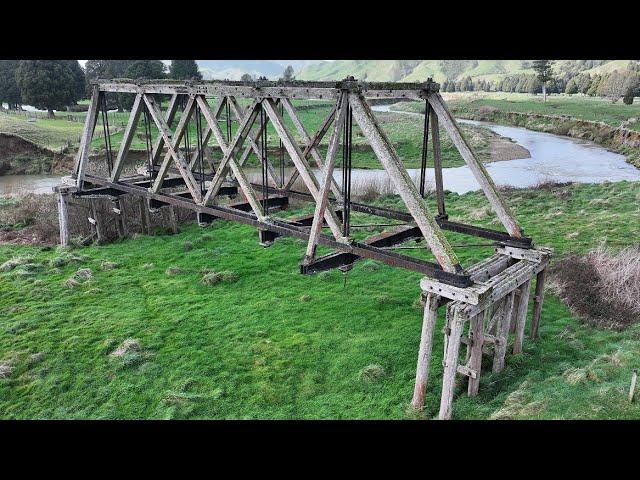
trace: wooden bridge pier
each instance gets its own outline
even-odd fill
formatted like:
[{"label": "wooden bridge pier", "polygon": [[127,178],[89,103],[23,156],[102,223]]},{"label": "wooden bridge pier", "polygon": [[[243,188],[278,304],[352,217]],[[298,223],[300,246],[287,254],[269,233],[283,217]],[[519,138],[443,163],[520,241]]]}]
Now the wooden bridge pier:
[{"label": "wooden bridge pier", "polygon": [[[457,288],[426,277],[420,283],[426,298],[412,405],[417,411],[423,408],[433,342],[439,308],[446,305],[446,320],[444,330],[443,375],[439,419],[451,419],[456,375],[468,377],[467,391],[469,396],[477,395],[480,385],[483,355],[489,355],[492,359],[492,369],[496,374],[503,370],[508,349],[510,325],[515,324],[512,347],[514,356],[522,352],[531,280],[537,276],[535,304],[530,326],[532,338],[537,335],[542,307],[545,274],[551,255],[551,249],[539,248],[527,250],[497,247],[495,255],[469,268],[474,285],[463,288]],[[460,361],[460,345],[466,345],[465,361]],[[521,299],[515,306],[515,298],[518,291]],[[464,335],[465,327],[468,333]]]}]

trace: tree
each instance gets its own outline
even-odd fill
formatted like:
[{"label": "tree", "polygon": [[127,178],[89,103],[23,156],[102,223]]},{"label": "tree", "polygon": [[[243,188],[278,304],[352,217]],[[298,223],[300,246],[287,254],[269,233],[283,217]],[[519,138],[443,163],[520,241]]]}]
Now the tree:
[{"label": "tree", "polygon": [[73,62],[78,63],[77,61],[59,60],[21,60],[16,70],[16,82],[20,89],[23,102],[48,111],[49,118],[54,118],[54,110],[63,108],[74,104],[81,96],[79,89],[78,74]]},{"label": "tree", "polygon": [[[85,67],[85,86],[87,95],[91,95],[91,82],[100,79],[106,79],[123,78],[127,69],[136,61],[134,60],[87,60]],[[124,108],[120,95],[108,93],[106,97],[108,108],[118,108],[118,111],[122,112]]]},{"label": "tree", "polygon": [[72,73],[73,77],[73,87],[76,98],[79,100],[87,97],[86,93],[85,82],[85,73],[77,60],[68,60],[67,62]]},{"label": "tree", "polygon": [[170,68],[170,78],[178,80],[202,80],[202,75],[195,60],[172,60]]},{"label": "tree", "polygon": [[284,69],[282,80],[289,82],[295,79],[294,75],[294,71],[293,66],[289,65]]},{"label": "tree", "polygon": [[15,73],[19,63],[19,60],[0,60],[0,107],[3,102],[7,103],[9,109],[18,109],[22,102],[20,90],[16,82]]},{"label": "tree", "polygon": [[[124,77],[136,80],[163,79],[166,77],[165,66],[160,60],[135,60],[128,66],[124,72]],[[131,94],[118,94],[118,102],[124,109],[129,110],[131,109],[135,96]]]},{"label": "tree", "polygon": [[138,79],[163,79],[166,77],[165,66],[161,60],[135,60],[124,72],[125,78]]},{"label": "tree", "polygon": [[241,77],[241,79],[240,80],[244,82],[249,82],[253,81],[253,77],[249,74],[248,73],[244,73]]},{"label": "tree", "polygon": [[543,100],[546,104],[546,85],[548,81],[552,80],[553,76],[552,66],[550,60],[534,60],[532,66],[537,75],[537,79],[541,82],[542,86]]}]

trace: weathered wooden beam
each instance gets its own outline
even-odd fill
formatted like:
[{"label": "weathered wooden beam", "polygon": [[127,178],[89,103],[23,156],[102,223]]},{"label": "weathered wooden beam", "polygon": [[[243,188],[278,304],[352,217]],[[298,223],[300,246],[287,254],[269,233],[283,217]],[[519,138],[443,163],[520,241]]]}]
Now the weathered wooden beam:
[{"label": "weathered wooden beam", "polygon": [[[184,180],[186,185],[195,201],[200,202],[202,198],[200,187],[194,178],[190,168],[182,153],[177,147],[181,137],[179,134],[173,139],[171,132],[153,98],[147,94],[143,94],[143,98],[149,111],[167,146],[168,151],[167,155],[173,158],[175,164]],[[180,125],[188,125],[188,121],[193,109],[193,99],[190,98],[186,109],[183,115],[185,119],[181,118]],[[160,188],[155,185],[161,185],[163,177],[167,167],[162,168],[162,165],[153,188]],[[163,161],[163,165],[168,165],[168,162]]]},{"label": "weathered wooden beam", "polygon": [[542,308],[544,299],[546,274],[546,268],[537,273],[536,286],[534,296],[534,303],[530,334],[530,338],[534,340],[538,338],[539,332],[538,334]]},{"label": "weathered wooden beam", "polygon": [[519,287],[520,296],[519,297],[518,308],[515,317],[515,335],[513,349],[513,355],[518,354],[522,352],[522,348],[524,336],[527,313],[530,293],[530,288],[531,280],[529,279]]},{"label": "weathered wooden beam", "polygon": [[392,181],[416,223],[421,230],[427,243],[438,262],[446,272],[457,272],[462,270],[456,255],[420,195],[416,187],[387,137],[379,126],[369,106],[359,94],[349,93],[349,101],[354,117]]},{"label": "weathered wooden beam", "polygon": [[205,118],[224,154],[224,156],[205,196],[202,202],[206,206],[210,199],[217,194],[230,167],[239,185],[241,190],[251,205],[257,218],[263,220],[266,218],[258,201],[250,182],[235,160],[235,152],[241,148],[245,139],[249,134],[252,126],[258,114],[257,106],[258,104],[255,100],[240,125],[231,145],[227,145],[215,118],[212,113],[204,97],[198,96],[196,99]]},{"label": "weathered wooden beam", "polygon": [[97,122],[99,107],[98,107],[101,97],[97,87],[93,87],[91,100],[85,121],[84,128],[76,158],[74,168],[74,172],[76,179],[76,185],[80,190],[83,185],[90,148],[91,143]]},{"label": "weathered wooden beam", "polygon": [[69,234],[68,215],[67,204],[65,196],[62,192],[57,192],[58,214],[59,221],[60,243],[61,246],[69,246]]},{"label": "weathered wooden beam", "polygon": [[359,82],[351,79],[343,82],[271,82],[267,81],[247,82],[220,81],[183,82],[159,81],[155,80],[143,81],[97,81],[99,91],[130,93],[203,95],[210,96],[232,96],[250,98],[264,97],[277,98],[336,100],[343,89],[358,91],[366,98],[423,99],[431,92],[437,91],[439,86],[431,81],[423,83]]},{"label": "weathered wooden beam", "polygon": [[[274,181],[274,186],[278,185],[278,177],[272,164],[268,157],[264,160],[261,150],[256,142],[259,137],[257,134],[255,139],[250,134],[247,136],[248,146],[256,155],[261,163],[264,162],[270,177]],[[231,110],[239,123],[241,122],[243,117],[240,106],[235,98],[231,96],[227,99],[230,104]],[[261,130],[260,131],[260,136],[265,133]],[[242,166],[240,162],[238,166]]]},{"label": "weathered wooden beam", "polygon": [[[303,141],[308,146],[303,153],[304,158],[307,158],[308,153],[310,153],[319,169],[323,170],[326,162],[322,158],[316,147],[315,140],[311,138],[306,129],[302,123],[289,99],[281,99],[282,103]],[[338,199],[341,195],[341,191],[332,174],[330,178],[330,184],[331,190]],[[342,105],[342,100],[339,98],[337,105]],[[337,106],[336,109],[341,107]]]},{"label": "weathered wooden beam", "polygon": [[498,315],[496,325],[496,336],[499,341],[496,345],[494,351],[493,367],[492,368],[494,373],[498,373],[502,371],[504,367],[506,353],[508,341],[510,321],[512,316],[515,295],[515,291],[511,291],[499,309],[494,315]]},{"label": "weathered wooden beam", "polygon": [[135,98],[134,101],[123,136],[113,169],[111,175],[111,181],[117,181],[119,178],[132,142],[139,120],[143,105],[142,95],[138,94]]},{"label": "weathered wooden beam", "polygon": [[440,142],[438,117],[433,109],[429,109],[430,120],[430,124],[432,139],[434,163],[434,169],[436,193],[436,198],[439,217],[446,215],[444,195],[441,154],[441,146]]},{"label": "weathered wooden beam", "polygon": [[519,238],[523,236],[519,225],[482,163],[477,159],[460,130],[454,118],[451,114],[439,93],[433,93],[428,96],[429,102],[449,136],[467,164],[486,196],[492,208],[510,235]]},{"label": "weathered wooden beam", "polygon": [[[178,100],[179,96],[175,93],[171,98],[165,115],[166,121],[168,126],[171,127],[172,125],[179,106]],[[164,137],[161,135],[156,141],[152,151],[152,165],[155,167],[159,159],[164,146]]]},{"label": "weathered wooden beam", "polygon": [[[327,158],[323,169],[322,180],[319,196],[321,197],[316,203],[315,211],[304,261],[307,262],[311,261],[315,256],[318,237],[321,233],[323,224],[325,220],[325,214],[328,203],[328,196],[333,184],[333,175],[335,164],[336,155],[340,141],[340,137],[348,108],[347,98],[346,95],[342,95],[339,100],[337,119],[334,123],[333,131],[329,143],[327,154]],[[287,108],[288,99],[285,102],[285,108]]]},{"label": "weathered wooden beam", "polygon": [[450,419],[452,414],[452,407],[455,381],[455,377],[458,371],[458,363],[459,351],[461,343],[460,340],[462,335],[464,323],[468,319],[462,315],[460,309],[454,306],[448,332],[446,333],[447,341],[444,359],[444,365],[442,391],[439,414],[439,419],[443,420]]},{"label": "weathered wooden beam", "polygon": [[419,350],[416,369],[416,377],[413,396],[411,403],[413,410],[421,410],[424,406],[424,398],[428,379],[430,362],[433,344],[433,336],[438,314],[438,309],[440,297],[433,294],[427,294],[426,303],[424,309],[423,320],[421,332]]},{"label": "weathered wooden beam", "polygon": [[[320,186],[318,180],[312,171],[300,148],[289,130],[285,125],[282,118],[276,108],[273,100],[268,98],[263,100],[262,106],[270,118],[273,125],[284,146],[287,150],[295,166],[298,170],[307,188],[316,202],[321,202],[320,191]],[[341,230],[339,221],[332,206],[328,205],[325,211],[325,217],[328,225],[335,239],[341,242],[348,242],[343,237]]]},{"label": "weathered wooden beam", "polygon": [[468,379],[468,396],[476,396],[479,390],[483,348],[484,342],[484,326],[486,318],[485,311],[473,317],[470,322],[469,333],[470,344],[468,347],[469,354],[468,367],[477,373],[477,375]]},{"label": "weathered wooden beam", "polygon": [[[325,118],[317,131],[312,138],[310,143],[306,146],[303,152],[304,158],[308,158],[312,148],[317,147],[320,143],[334,120],[337,107],[337,105],[333,105],[333,106],[329,113]],[[289,179],[286,183],[284,187],[285,190],[290,190],[300,173],[295,169],[294,169]],[[341,202],[341,193],[339,190],[336,198]]]}]

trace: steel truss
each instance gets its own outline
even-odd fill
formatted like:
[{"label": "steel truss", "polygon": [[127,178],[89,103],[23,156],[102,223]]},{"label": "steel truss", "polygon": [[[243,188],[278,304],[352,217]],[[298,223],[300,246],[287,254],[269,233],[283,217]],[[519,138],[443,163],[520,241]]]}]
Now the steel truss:
[{"label": "steel truss", "polygon": [[[359,258],[368,258],[419,272],[446,284],[464,288],[472,284],[471,276],[464,270],[443,233],[447,230],[493,240],[499,244],[527,249],[533,246],[530,238],[526,237],[483,166],[472,151],[439,93],[439,85],[430,80],[423,83],[364,83],[350,78],[340,82],[248,82],[98,81],[92,85],[92,97],[74,167],[75,195],[135,195],[148,199],[152,208],[173,205],[191,209],[208,222],[217,217],[258,227],[265,245],[283,234],[308,241],[301,269],[303,273],[350,265]],[[419,189],[414,184],[391,143],[375,117],[368,103],[370,99],[423,99],[427,106],[424,149],[427,148],[430,127],[436,179],[437,216],[430,211],[423,198],[423,178]],[[349,201],[333,176],[338,152],[349,141],[351,118],[358,125],[407,208],[408,213]],[[506,231],[502,232],[449,221],[445,209],[439,134],[439,125],[447,132],[479,184]],[[110,175],[100,176],[86,173],[90,146],[99,115],[106,105],[105,96],[111,93],[130,93],[135,97],[119,149],[113,162],[109,143],[106,154]],[[149,132],[151,121],[160,132],[154,142],[147,133],[149,163],[147,176],[122,177],[122,171],[141,116],[145,122],[145,132]],[[351,210],[407,222],[401,227],[358,243],[349,236],[349,214]],[[302,123],[293,102],[302,98],[334,101],[333,107],[316,132],[310,133]],[[286,180],[271,163],[266,146],[266,126],[269,121],[294,166],[293,174]],[[301,219],[283,220],[270,215],[270,209],[286,205],[290,197],[315,203],[315,214]],[[424,240],[436,259],[436,263],[389,251],[388,247],[398,245],[410,239]],[[251,183],[242,168],[253,152],[263,167],[263,184]],[[191,151],[180,148],[193,118],[200,129],[197,148]],[[204,151],[213,137],[223,156],[217,163],[209,159],[208,172],[204,166]],[[221,206],[216,199],[236,192],[242,193],[247,202]],[[317,259],[317,244],[334,248],[336,252]],[[171,96],[167,109],[163,112],[158,103],[157,95]],[[308,192],[293,191],[293,184],[300,177]],[[321,155],[318,145],[329,134],[326,156]],[[226,111],[226,133],[219,127]],[[294,133],[285,122],[285,113],[294,126]],[[311,169],[310,159],[320,168],[318,174]],[[423,154],[423,173],[426,162],[426,149]],[[179,119],[174,129],[173,124],[180,110]],[[242,106],[238,100],[243,98],[247,106]],[[233,136],[230,121],[236,126]],[[331,234],[321,233],[324,226]],[[304,142],[298,143],[295,133]]]}]

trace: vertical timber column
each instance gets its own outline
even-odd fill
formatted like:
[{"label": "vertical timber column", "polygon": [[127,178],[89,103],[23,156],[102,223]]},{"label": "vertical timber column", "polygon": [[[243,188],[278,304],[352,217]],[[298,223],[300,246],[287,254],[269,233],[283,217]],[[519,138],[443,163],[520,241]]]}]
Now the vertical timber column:
[{"label": "vertical timber column", "polygon": [[434,294],[429,293],[427,296],[424,311],[420,342],[416,372],[416,378],[413,398],[411,403],[413,410],[421,410],[424,405],[424,399],[428,378],[430,361],[432,352],[433,340],[433,336],[438,313],[438,308],[440,297]]},{"label": "vertical timber column", "polygon": [[513,348],[513,354],[519,354],[522,350],[528,305],[530,293],[530,287],[531,281],[529,278],[520,288],[520,297],[516,317],[515,336]]},{"label": "vertical timber column", "polygon": [[69,246],[69,234],[68,217],[68,213],[66,199],[63,193],[60,190],[58,193],[58,211],[59,219],[60,241],[60,246]]},{"label": "vertical timber column", "polygon": [[509,336],[509,331],[515,296],[515,290],[506,297],[502,306],[496,314],[499,315],[496,325],[496,341],[494,349],[493,368],[492,367],[494,373],[498,373],[502,371],[504,367],[506,353]]},{"label": "vertical timber column", "polygon": [[101,243],[104,237],[102,227],[102,223],[98,218],[98,214],[97,209],[95,203],[95,199],[90,199],[90,206],[91,216],[93,220],[92,224],[95,229],[95,231],[97,238],[97,243]]},{"label": "vertical timber column", "polygon": [[469,332],[470,356],[468,363],[469,368],[476,372],[476,378],[468,377],[468,396],[476,396],[478,393],[480,381],[482,358],[482,351],[484,340],[484,336],[485,310],[471,319]]},{"label": "vertical timber column", "polygon": [[458,364],[458,360],[460,348],[460,343],[465,320],[458,306],[453,307],[452,319],[450,323],[450,327],[447,333],[448,338],[444,364],[443,381],[439,414],[439,419],[444,420],[451,419],[452,411],[453,395]]},{"label": "vertical timber column", "polygon": [[536,283],[536,287],[534,297],[534,304],[530,334],[530,338],[534,340],[538,338],[538,332],[544,296],[544,288],[546,276],[546,268],[537,274]]},{"label": "vertical timber column", "polygon": [[171,205],[168,208],[170,227],[173,234],[174,234],[178,233],[178,229],[177,218],[175,210],[175,206]]},{"label": "vertical timber column", "polygon": [[139,197],[140,221],[141,219],[141,233],[146,234],[150,234],[150,221],[147,208],[146,202],[144,197]]}]

